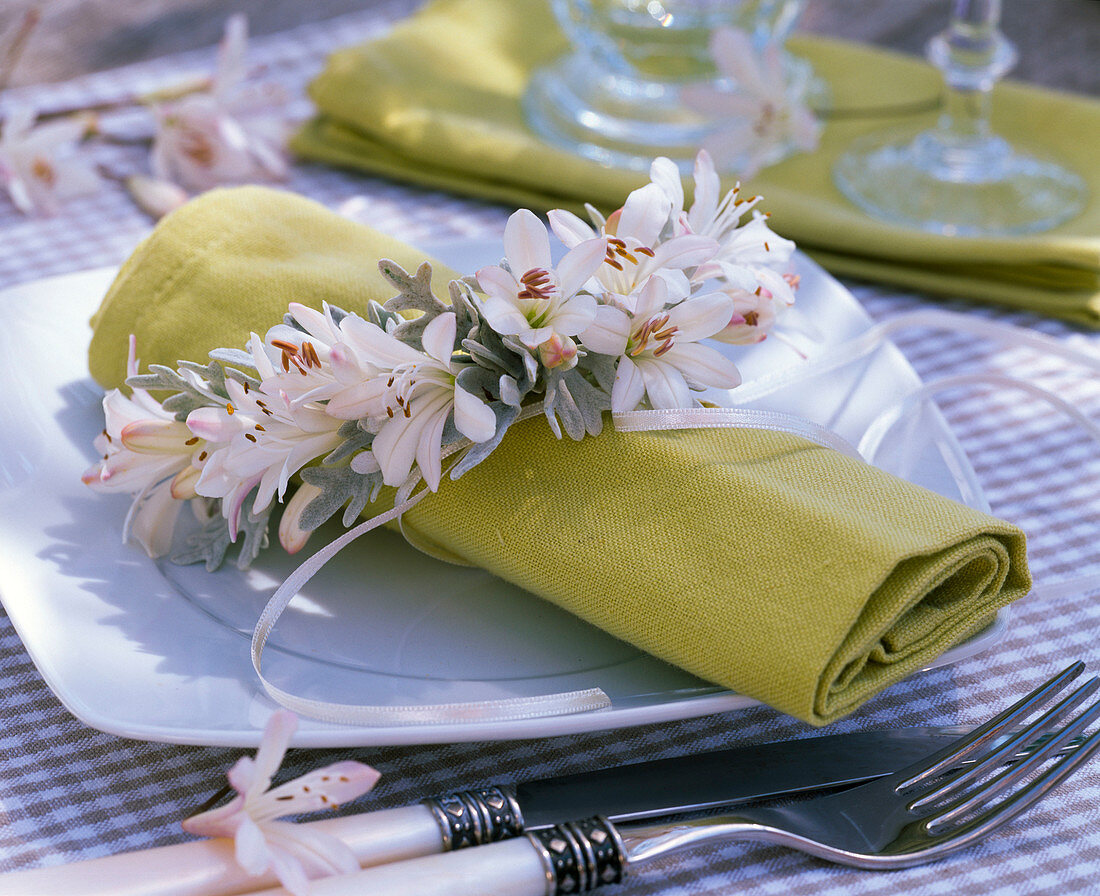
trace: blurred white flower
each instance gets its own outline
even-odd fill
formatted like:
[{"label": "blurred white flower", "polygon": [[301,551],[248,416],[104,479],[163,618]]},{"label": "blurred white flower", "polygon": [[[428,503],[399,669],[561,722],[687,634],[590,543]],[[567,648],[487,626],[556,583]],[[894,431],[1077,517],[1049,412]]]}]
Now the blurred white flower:
[{"label": "blurred white flower", "polygon": [[241,13],[228,19],[211,87],[208,92],[192,93],[180,99],[154,105],[156,131],[152,152],[152,167],[156,176],[195,191],[206,190],[219,185],[284,179],[289,169],[285,154],[286,126],[271,107],[278,99],[272,92],[246,85],[247,20]]},{"label": "blurred white flower", "polygon": [[181,187],[169,181],[138,174],[129,176],[124,179],[124,185],[138,207],[155,219],[165,216],[188,201],[189,196]]},{"label": "blurred white flower", "polygon": [[337,838],[306,826],[277,820],[283,816],[336,808],[370,791],[380,776],[376,769],[355,761],[339,762],[311,772],[272,789],[272,779],[282,761],[297,723],[296,715],[282,709],[271,716],[254,759],[243,756],[228,772],[228,780],[237,794],[228,804],[186,819],[182,824],[185,831],[200,836],[234,838],[237,863],[250,875],[259,875],[271,869],[286,889],[297,896],[308,895],[310,878],[359,871],[359,865],[349,847]]},{"label": "blurred white flower", "polygon": [[35,125],[35,113],[27,107],[17,107],[6,114],[0,134],[0,180],[17,209],[26,214],[53,215],[59,211],[62,201],[77,196],[93,193],[101,186],[101,180],[92,166],[76,154],[77,144],[89,129],[88,118],[74,117]]},{"label": "blurred white flower", "polygon": [[711,41],[711,54],[720,73],[737,85],[734,92],[708,84],[689,85],[680,93],[686,105],[714,121],[724,123],[703,143],[724,170],[736,169],[741,177],[748,178],[764,167],[795,151],[812,151],[817,147],[822,127],[805,102],[806,85],[788,80],[779,45],[772,43],[757,52],[748,33],[736,29],[722,28],[715,31]]}]

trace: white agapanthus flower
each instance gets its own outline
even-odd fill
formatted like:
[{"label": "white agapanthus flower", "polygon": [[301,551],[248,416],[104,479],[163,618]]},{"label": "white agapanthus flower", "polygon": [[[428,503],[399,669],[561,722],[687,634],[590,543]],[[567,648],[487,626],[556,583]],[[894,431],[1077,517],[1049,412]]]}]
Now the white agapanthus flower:
[{"label": "white agapanthus flower", "polygon": [[740,383],[740,375],[734,363],[716,350],[698,342],[725,328],[732,317],[732,301],[724,293],[712,293],[691,297],[669,307],[667,288],[662,280],[653,277],[639,293],[634,313],[628,313],[614,306],[601,306],[595,323],[581,336],[584,345],[599,353],[617,357],[616,374],[611,397],[612,410],[617,413],[635,410],[645,397],[652,408],[686,408],[696,404],[692,391],[708,387],[733,388]]},{"label": "white agapanthus flower", "polygon": [[87,122],[79,118],[71,118],[35,125],[35,112],[26,106],[12,109],[5,117],[0,134],[0,182],[18,210],[26,214],[55,215],[65,199],[95,192],[102,183],[93,166],[75,153],[76,145],[87,130]]},{"label": "white agapanthus flower", "polygon": [[[168,552],[177,519],[185,501],[197,497],[194,487],[199,475],[197,459],[206,445],[144,390],[133,388],[128,396],[116,388],[104,396],[105,427],[93,443],[103,457],[83,474],[83,482],[94,490],[105,493],[123,493],[135,498],[126,526],[126,535],[134,537],[150,557],[160,557]],[[135,342],[131,336],[127,370],[130,377],[138,372]]]},{"label": "white agapanthus flower", "polygon": [[269,91],[246,86],[247,20],[241,13],[229,18],[219,52],[216,71],[209,91],[190,94],[182,98],[153,106],[156,128],[151,159],[155,176],[192,190],[201,191],[220,185],[284,179],[289,171],[285,151],[286,125],[271,109],[275,99]]},{"label": "white agapanthus flower", "polygon": [[[707,236],[715,240],[718,247],[714,257],[695,272],[696,282],[716,279],[718,288],[727,293],[734,302],[734,313],[726,330],[713,337],[732,344],[749,344],[761,341],[781,311],[795,303],[793,285],[798,279],[780,271],[789,263],[795,247],[794,243],[774,233],[768,225],[767,218],[755,208],[761,197],[742,198],[739,184],[723,195],[718,174],[708,153],[702,149],[695,160],[693,203],[687,210],[678,168],[667,158],[657,158],[651,166],[651,180],[660,186],[672,203],[672,214],[677,231]],[[742,220],[751,212],[749,220]]]},{"label": "white agapanthus flower", "polygon": [[375,372],[370,376],[335,393],[325,407],[328,414],[341,419],[366,419],[375,433],[369,454],[353,460],[353,468],[376,463],[386,485],[399,486],[407,479],[415,462],[432,492],[438,489],[441,477],[442,439],[447,420],[453,415],[455,429],[475,443],[486,441],[495,434],[496,418],[492,408],[455,382],[462,367],[452,359],[456,332],[456,317],[453,311],[437,315],[426,327],[422,337],[423,353],[396,338],[379,327],[353,314],[341,320],[342,342],[333,349],[333,361],[347,369]]},{"label": "white agapanthus flower", "polygon": [[591,322],[596,308],[596,299],[580,290],[602,264],[607,250],[607,243],[590,232],[587,238],[575,241],[557,266],[552,263],[550,240],[545,226],[532,211],[524,209],[511,214],[505,229],[504,244],[507,267],[490,265],[479,270],[475,276],[486,297],[480,300],[480,311],[491,327],[500,334],[515,336],[532,351],[550,342],[543,355],[560,365],[567,359],[575,359],[576,347],[569,348],[571,340]]},{"label": "white agapanthus flower", "polygon": [[549,212],[551,227],[559,239],[568,247],[578,246],[599,236],[607,240],[606,256],[595,273],[596,285],[591,288],[598,292],[602,302],[633,312],[640,291],[653,276],[665,281],[672,302],[686,297],[692,288],[684,269],[692,269],[709,261],[716,252],[716,244],[708,237],[689,234],[665,235],[672,208],[671,201],[658,185],[651,183],[631,193],[622,207],[604,219],[591,208],[592,225],[568,211],[556,210]]},{"label": "white agapanthus flower", "polygon": [[225,381],[229,399],[225,405],[199,408],[187,415],[187,426],[193,434],[215,445],[205,458],[195,489],[200,495],[222,499],[222,512],[229,524],[232,537],[236,537],[245,500],[254,488],[257,494],[250,510],[254,514],[263,511],[275,497],[282,498],[293,475],[309,462],[330,452],[342,442],[338,432],[340,422],[315,403],[294,403],[285,391],[277,388],[281,371],[272,361],[264,341],[252,333],[250,347],[254,365],[261,378],[261,386],[257,390],[230,378]]},{"label": "white agapanthus flower", "polygon": [[737,85],[734,92],[708,84],[689,85],[680,92],[685,104],[713,121],[725,123],[703,142],[720,167],[736,171],[741,177],[749,178],[762,168],[789,154],[790,149],[807,152],[817,149],[822,126],[805,102],[805,85],[791,81],[784,67],[781,46],[771,43],[759,52],[747,33],[738,29],[722,28],[715,31],[711,41],[711,54],[720,74]]}]

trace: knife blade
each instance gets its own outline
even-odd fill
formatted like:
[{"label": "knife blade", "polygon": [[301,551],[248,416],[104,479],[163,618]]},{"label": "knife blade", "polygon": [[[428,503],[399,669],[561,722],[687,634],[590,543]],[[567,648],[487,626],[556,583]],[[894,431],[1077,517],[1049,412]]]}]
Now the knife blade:
[{"label": "knife blade", "polygon": [[[347,845],[363,868],[514,837],[527,829],[547,826],[566,819],[601,813],[616,821],[659,816],[856,784],[902,769],[967,732],[968,728],[914,728],[846,733],[738,747],[447,795],[418,804],[302,823],[308,828],[335,836]],[[258,891],[278,883],[272,874],[250,876],[235,863],[233,841],[214,838],[0,876],[0,890],[7,896],[39,896],[43,893],[66,893],[75,896],[227,896]]]}]

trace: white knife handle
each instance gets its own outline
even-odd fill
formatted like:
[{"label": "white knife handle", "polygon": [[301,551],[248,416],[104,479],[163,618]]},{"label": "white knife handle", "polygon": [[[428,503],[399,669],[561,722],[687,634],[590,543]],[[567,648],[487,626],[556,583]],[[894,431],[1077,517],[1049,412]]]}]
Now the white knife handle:
[{"label": "white knife handle", "polygon": [[[67,896],[230,896],[276,886],[278,881],[272,874],[250,876],[234,860],[234,845],[231,840],[219,838],[113,855],[92,860],[0,875],[0,896],[41,896],[58,893]],[[423,804],[304,823],[309,827],[334,836],[346,843],[362,866],[397,861],[442,852],[444,844],[441,828],[432,810]]]},{"label": "white knife handle", "polygon": [[[357,873],[323,878],[311,882],[309,896],[486,896],[562,896],[586,892],[604,884],[617,883],[623,878],[625,863],[622,842],[614,828],[602,817],[532,832],[523,837],[459,851],[373,867]],[[290,896],[283,888],[260,892],[253,896]]]}]

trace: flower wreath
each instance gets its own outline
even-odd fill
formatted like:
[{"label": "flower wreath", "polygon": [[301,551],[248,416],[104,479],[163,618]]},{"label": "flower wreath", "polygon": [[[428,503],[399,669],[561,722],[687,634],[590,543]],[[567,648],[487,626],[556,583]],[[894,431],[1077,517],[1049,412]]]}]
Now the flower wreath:
[{"label": "flower wreath", "polygon": [[[742,345],[760,342],[794,300],[795,277],[781,272],[795,245],[770,231],[757,197],[744,198],[737,187],[723,196],[711,158],[701,151],[694,166],[694,203],[686,210],[679,170],[665,157],[652,162],[650,183],[631,193],[622,208],[605,218],[589,206],[590,223],[562,209],[549,212],[550,227],[568,251],[554,264],[548,229],[534,213],[521,209],[508,218],[502,261],[449,284],[449,305],[434,296],[427,262],[412,275],[387,259],[379,267],[399,294],[361,316],[327,305],[320,311],[292,303],[284,321],[239,349],[214,350],[207,365],[184,361],[175,369],[157,365],[139,375],[133,338],[128,369],[129,396],[115,389],[103,399],[107,426],[95,442],[102,456],[83,476],[96,491],[128,493],[134,498],[125,529],[153,556],[168,554],[181,507],[190,500],[202,524],[175,560],[218,566],[243,532],[238,564],[246,567],[266,544],[271,509],[286,497],[292,476],[303,482],[288,500],[277,529],[280,542],[291,554],[301,549],[312,531],[344,506],[343,522],[349,526],[385,486],[439,488],[444,457],[469,442],[448,473],[455,479],[489,456],[519,418],[542,412],[555,435],[578,439],[601,432],[603,412],[694,407],[705,388],[730,389],[741,383],[735,363],[703,339]],[[158,402],[149,391],[167,391],[168,397]]]}]

